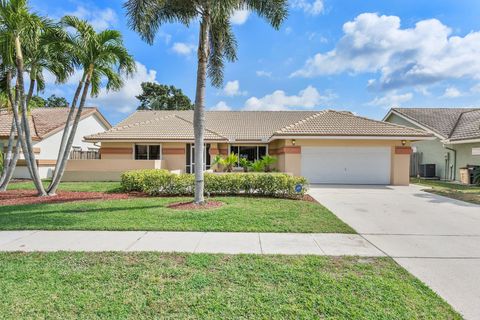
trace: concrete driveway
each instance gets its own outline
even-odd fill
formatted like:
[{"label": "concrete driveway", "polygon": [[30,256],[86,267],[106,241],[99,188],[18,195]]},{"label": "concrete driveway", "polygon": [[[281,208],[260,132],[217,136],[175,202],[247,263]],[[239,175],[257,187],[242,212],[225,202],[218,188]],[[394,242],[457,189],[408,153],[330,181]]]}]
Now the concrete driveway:
[{"label": "concrete driveway", "polygon": [[352,227],[366,239],[428,285],[448,302],[467,319],[480,319],[480,206],[458,201],[421,191],[425,188],[413,185],[408,187],[378,186],[313,186],[310,191],[311,195]]}]

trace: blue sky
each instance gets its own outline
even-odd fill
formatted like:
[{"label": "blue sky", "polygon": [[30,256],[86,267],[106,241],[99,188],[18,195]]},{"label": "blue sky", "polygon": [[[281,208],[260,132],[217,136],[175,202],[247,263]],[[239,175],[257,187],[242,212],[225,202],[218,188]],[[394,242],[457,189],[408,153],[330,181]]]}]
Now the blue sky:
[{"label": "blue sky", "polygon": [[[381,119],[390,106],[437,106],[454,107],[478,105],[480,100],[480,1],[382,0],[290,0],[289,17],[277,32],[261,19],[247,12],[238,12],[232,19],[238,42],[238,61],[225,67],[225,88],[207,87],[207,108],[220,110],[301,110],[324,109],[350,110],[360,115]],[[122,0],[31,0],[31,7],[38,12],[56,19],[68,13],[89,20],[97,29],[114,28],[123,31],[126,45],[137,62],[138,72],[125,82],[125,87],[119,92],[102,92],[98,98],[89,100],[90,104],[97,105],[112,123],[116,123],[135,110],[138,104],[134,96],[140,92],[139,84],[143,81],[154,81],[179,87],[194,101],[196,66],[195,52],[198,38],[198,28],[195,24],[189,28],[174,24],[162,27],[153,46],[148,45],[134,32],[128,29]],[[59,86],[50,81],[44,95],[56,94],[71,98],[76,82],[75,75],[67,84]]]}]

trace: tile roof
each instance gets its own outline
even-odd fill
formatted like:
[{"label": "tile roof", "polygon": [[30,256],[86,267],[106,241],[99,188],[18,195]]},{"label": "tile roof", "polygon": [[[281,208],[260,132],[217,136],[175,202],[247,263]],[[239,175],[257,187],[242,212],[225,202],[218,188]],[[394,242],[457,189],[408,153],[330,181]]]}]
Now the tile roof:
[{"label": "tile roof", "polygon": [[408,119],[412,120],[436,133],[445,139],[454,141],[480,138],[480,108],[393,108],[392,110]]},{"label": "tile roof", "polygon": [[[427,137],[432,136],[425,131],[356,116],[348,112],[342,112],[326,110],[322,111],[209,111],[205,113],[206,140],[217,141],[267,141],[275,136],[309,135],[340,136],[372,136]],[[108,131],[84,137],[92,141],[111,140],[193,140],[193,111],[137,111]]]},{"label": "tile roof", "polygon": [[[64,126],[68,115],[68,108],[36,108],[31,110],[29,119],[30,121],[30,127],[33,140],[34,139],[40,140]],[[5,137],[9,136],[12,122],[12,114],[5,111],[0,111],[0,137]],[[98,112],[98,109],[94,107],[85,107],[82,113],[82,117],[85,117],[91,114]]]}]

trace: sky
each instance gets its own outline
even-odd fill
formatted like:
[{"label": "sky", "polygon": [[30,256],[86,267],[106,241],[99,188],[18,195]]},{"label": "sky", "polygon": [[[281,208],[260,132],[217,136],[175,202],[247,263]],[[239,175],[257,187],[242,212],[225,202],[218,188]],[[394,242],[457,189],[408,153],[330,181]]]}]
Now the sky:
[{"label": "sky", "polygon": [[[277,31],[261,18],[247,11],[238,11],[230,18],[238,44],[238,61],[226,64],[224,86],[220,88],[208,86],[206,92],[206,108],[212,110],[348,110],[360,115],[381,120],[392,106],[411,107],[460,107],[480,105],[480,1],[476,0],[289,0],[289,16]],[[32,10],[56,20],[65,15],[75,15],[90,22],[97,30],[116,29],[122,32],[125,44],[137,63],[137,71],[132,77],[125,79],[125,86],[118,92],[101,92],[99,96],[88,101],[89,105],[96,105],[112,124],[117,123],[133,112],[139,104],[135,96],[141,92],[140,84],[146,80],[180,87],[193,101],[195,97],[196,73],[196,49],[198,41],[198,22],[187,27],[179,24],[166,24],[160,28],[153,45],[147,44],[129,27],[122,0],[30,0]],[[54,94],[64,96],[70,101],[78,81],[78,73],[65,84],[57,85],[52,77],[47,77],[47,87],[42,96]]]}]

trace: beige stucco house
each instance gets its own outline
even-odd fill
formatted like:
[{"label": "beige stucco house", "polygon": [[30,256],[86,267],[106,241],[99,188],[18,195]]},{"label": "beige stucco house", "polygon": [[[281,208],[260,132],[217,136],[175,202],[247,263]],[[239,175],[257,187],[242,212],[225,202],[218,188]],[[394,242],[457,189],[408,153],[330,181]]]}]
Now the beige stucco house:
[{"label": "beige stucco house", "polygon": [[[29,117],[30,123],[30,129],[32,136],[33,148],[36,158],[40,176],[42,179],[51,178],[53,172],[56,164],[56,160],[58,156],[59,148],[69,109],[67,108],[57,107],[59,108],[36,108],[30,111]],[[73,154],[90,153],[95,154],[98,149],[92,142],[84,141],[83,136],[110,129],[112,127],[96,107],[87,107],[83,110],[73,143]],[[6,151],[12,123],[12,113],[5,111],[0,111],[0,150]],[[29,179],[30,175],[23,156],[21,155],[14,172],[14,178]]]},{"label": "beige stucco house", "polygon": [[[206,111],[205,128],[206,158],[206,170],[210,169],[211,159],[218,154],[226,155],[233,152],[252,161],[268,154],[278,157],[276,166],[279,171],[304,176],[312,183],[373,184],[382,184],[405,185],[409,183],[410,143],[414,141],[433,139],[432,135],[422,130],[360,117],[349,112],[325,111],[266,111],[262,112],[232,111]],[[94,143],[100,146],[101,160],[70,160],[65,175],[66,180],[118,180],[122,171],[133,169],[148,168],[164,168],[173,171],[191,173],[194,168],[194,150],[193,111],[138,111],[108,131],[86,136],[85,141]]]},{"label": "beige stucco house", "polygon": [[[412,143],[416,161],[421,165],[434,165],[435,176],[443,180],[459,181],[461,176],[461,169],[476,166],[480,166],[480,108],[392,108],[385,117],[384,121],[424,130],[434,135],[435,139],[426,141],[419,141]],[[421,172],[416,172],[412,169],[412,175],[416,175]]]}]

